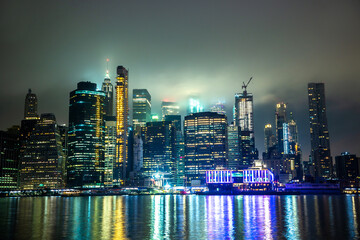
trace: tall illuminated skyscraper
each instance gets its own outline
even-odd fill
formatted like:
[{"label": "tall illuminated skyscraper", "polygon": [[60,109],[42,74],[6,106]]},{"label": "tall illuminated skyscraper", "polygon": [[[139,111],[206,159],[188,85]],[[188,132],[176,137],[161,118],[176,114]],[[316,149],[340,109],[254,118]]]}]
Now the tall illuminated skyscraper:
[{"label": "tall illuminated skyscraper", "polygon": [[36,125],[34,130],[31,134],[26,145],[23,157],[22,157],[20,165],[20,189],[40,189],[44,188],[57,189],[64,187],[65,160],[59,131],[54,114],[47,114],[42,114],[40,120]]},{"label": "tall illuminated skyscraper", "polygon": [[109,74],[109,70],[107,69],[103,84],[102,85],[102,90],[106,95],[104,105],[105,116],[113,116],[113,86],[111,82]]},{"label": "tall illuminated skyscraper", "polygon": [[258,152],[255,146],[254,126],[253,119],[253,95],[246,90],[246,86],[243,86],[244,90],[243,93],[239,93],[235,94],[235,125],[240,127],[241,135],[240,149],[241,165],[246,168],[252,165],[254,159],[258,159]]},{"label": "tall illuminated skyscraper", "polygon": [[162,101],[161,110],[162,108],[162,120],[165,120],[165,116],[168,115],[179,115],[179,109],[180,111],[179,105],[175,102],[166,101]]},{"label": "tall illuminated skyscraper", "polygon": [[32,93],[31,90],[32,89],[29,89],[25,99],[25,100],[24,119],[27,120],[38,119],[37,109],[38,103],[37,97],[36,94]]},{"label": "tall illuminated skyscraper", "polygon": [[104,154],[105,150],[104,143],[104,132],[105,128],[104,119],[104,102],[106,96],[104,92],[96,90],[96,84],[89,82],[79,82],[77,85],[77,89],[70,93],[69,114],[68,150],[67,178],[69,187],[84,188],[104,187]]},{"label": "tall illuminated skyscraper", "polygon": [[146,126],[146,122],[151,122],[151,96],[148,91],[147,89],[133,89],[133,125],[135,130],[137,130],[137,128]]},{"label": "tall illuminated skyscraper", "polygon": [[127,146],[128,142],[129,113],[128,102],[128,70],[121,66],[117,66],[117,80],[115,90],[116,88],[116,160],[114,166],[114,185],[119,185],[123,184],[126,176],[126,169],[128,150]]},{"label": "tall illuminated skyscraper", "polygon": [[284,138],[283,140],[284,133],[283,128],[284,130],[284,123],[287,123],[287,116],[286,109],[287,107],[285,103],[281,102],[276,105],[275,119],[276,133],[276,139],[279,153],[282,154],[284,154]]},{"label": "tall illuminated skyscraper", "polygon": [[308,86],[309,113],[310,119],[310,125],[311,147],[311,157],[313,162],[315,166],[315,178],[318,180],[325,179],[331,177],[332,171],[332,161],[330,149],[330,144],[328,126],[326,112],[325,92],[324,83],[309,83]]},{"label": "tall illuminated skyscraper", "polygon": [[114,116],[105,116],[105,148],[104,169],[104,186],[107,187],[112,187],[113,185],[113,169],[116,157],[116,117]]}]

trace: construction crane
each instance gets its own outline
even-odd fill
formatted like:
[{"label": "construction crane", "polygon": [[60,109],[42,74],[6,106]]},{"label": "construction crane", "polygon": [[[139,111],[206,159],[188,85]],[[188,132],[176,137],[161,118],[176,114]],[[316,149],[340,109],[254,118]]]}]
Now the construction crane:
[{"label": "construction crane", "polygon": [[243,84],[242,89],[244,89],[243,94],[246,95],[247,95],[247,87],[251,81],[253,77],[251,77],[247,83],[246,85],[244,81]]}]

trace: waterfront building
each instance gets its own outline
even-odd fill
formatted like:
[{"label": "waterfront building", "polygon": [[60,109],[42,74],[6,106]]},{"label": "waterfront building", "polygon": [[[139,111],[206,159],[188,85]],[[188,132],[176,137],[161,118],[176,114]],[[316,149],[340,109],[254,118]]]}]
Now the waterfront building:
[{"label": "waterfront building", "polygon": [[148,91],[147,89],[133,89],[133,116],[132,118],[133,122],[133,126],[136,131],[142,127],[143,127],[147,124],[146,123],[151,121],[151,96]]},{"label": "waterfront building", "polygon": [[235,125],[240,127],[241,134],[240,147],[240,151],[241,165],[245,168],[252,166],[254,160],[258,158],[258,152],[255,146],[254,124],[253,121],[253,95],[247,92],[246,87],[244,87],[244,92],[235,94]]},{"label": "waterfront building", "polygon": [[102,90],[105,94],[104,107],[104,115],[107,116],[113,116],[113,87],[109,74],[109,70],[107,69],[103,84],[102,85]]},{"label": "waterfront building", "polygon": [[68,157],[67,172],[68,186],[75,188],[88,188],[103,187],[104,183],[104,152],[105,154],[104,137],[105,126],[104,121],[104,103],[106,95],[104,92],[96,90],[96,84],[89,82],[79,82],[77,85],[77,89],[70,93],[69,116],[68,149]]},{"label": "waterfront building", "polygon": [[192,114],[185,117],[184,126],[185,165],[185,176],[188,183],[200,182],[201,184],[205,184],[205,172],[208,170],[213,170],[227,167],[227,137],[226,133],[227,129],[227,119],[225,115],[212,112],[201,112]]},{"label": "waterfront building", "polygon": [[20,166],[20,188],[25,190],[32,189],[56,189],[63,188],[65,185],[64,173],[65,175],[65,156],[64,154],[59,131],[54,114],[49,113],[42,114],[39,121],[36,125],[34,130],[29,137],[25,147],[24,153],[21,159]]},{"label": "waterfront building", "polygon": [[117,134],[116,153],[116,160],[114,166],[114,179],[113,181],[115,185],[123,185],[125,181],[128,155],[128,137],[129,119],[128,94],[128,70],[122,66],[118,66],[117,69],[116,96],[116,124]]},{"label": "waterfront building", "polygon": [[217,112],[215,113],[226,115],[226,109],[224,104],[225,103],[220,101],[218,102],[211,107],[210,111],[213,112]]},{"label": "waterfront building", "polygon": [[232,170],[236,170],[240,169],[241,165],[240,156],[240,145],[241,135],[240,126],[230,125],[227,128],[227,140],[228,140],[227,144],[228,150],[228,169]]},{"label": "waterfront building", "polygon": [[37,109],[38,105],[38,102],[36,94],[32,93],[31,89],[29,89],[25,99],[24,118],[26,120],[34,120],[38,119]]},{"label": "waterfront building", "polygon": [[179,105],[175,102],[167,101],[162,101],[161,107],[162,111],[162,120],[165,120],[165,116],[168,115],[179,115],[179,111],[180,109]]},{"label": "waterfront building", "polygon": [[162,176],[168,183],[173,183],[175,175],[174,139],[174,130],[173,126],[171,122],[163,121],[157,122],[150,122],[146,123],[146,127],[142,127],[141,131],[143,142],[143,165],[142,172],[144,177],[150,178],[158,174]]},{"label": "waterfront building", "polygon": [[360,158],[358,158],[355,154],[351,154],[348,152],[344,152],[340,155],[335,157],[335,165],[337,178],[341,180],[355,180],[360,177]]},{"label": "waterfront building", "polygon": [[19,164],[20,142],[20,126],[14,126],[6,131],[0,131],[0,186],[0,190],[16,190],[18,186],[18,170]]},{"label": "waterfront building", "polygon": [[105,116],[105,139],[104,137],[105,148],[104,169],[104,186],[107,187],[112,187],[113,185],[113,169],[115,161],[116,153],[116,117],[114,116]]},{"label": "waterfront building", "polygon": [[309,83],[308,86],[309,113],[310,121],[311,152],[311,156],[315,167],[315,177],[317,181],[328,178],[332,177],[332,159],[330,149],[330,143],[326,111],[325,96],[325,92],[324,83]]}]

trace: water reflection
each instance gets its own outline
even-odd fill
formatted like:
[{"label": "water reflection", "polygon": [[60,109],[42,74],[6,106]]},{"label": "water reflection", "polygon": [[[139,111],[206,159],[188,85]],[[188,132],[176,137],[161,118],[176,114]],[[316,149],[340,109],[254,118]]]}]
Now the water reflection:
[{"label": "water reflection", "polygon": [[359,196],[217,196],[159,196],[109,196],[64,198],[60,197],[8,198],[0,198],[0,221],[1,239],[198,239],[344,239],[360,239],[359,221],[360,205]]}]

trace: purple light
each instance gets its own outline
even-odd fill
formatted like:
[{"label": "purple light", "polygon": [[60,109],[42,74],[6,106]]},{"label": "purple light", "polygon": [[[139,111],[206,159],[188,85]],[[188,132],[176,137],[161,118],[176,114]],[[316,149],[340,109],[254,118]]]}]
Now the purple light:
[{"label": "purple light", "polygon": [[212,170],[210,171],[206,171],[206,182],[209,183],[233,183],[232,172],[231,170]]},{"label": "purple light", "polygon": [[244,170],[244,183],[270,183],[272,182],[274,178],[272,173],[268,170],[259,170],[253,169],[255,170],[249,169],[251,170]]}]

